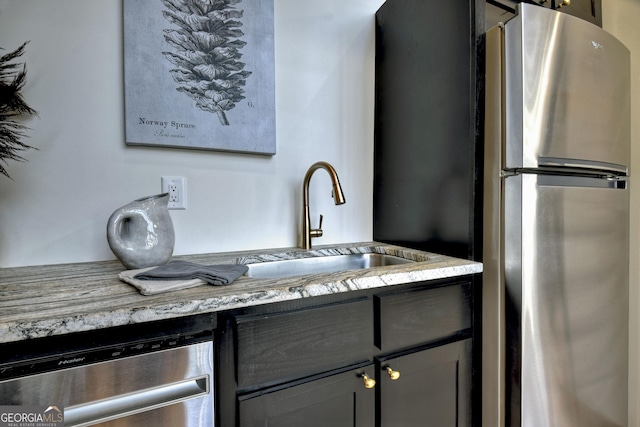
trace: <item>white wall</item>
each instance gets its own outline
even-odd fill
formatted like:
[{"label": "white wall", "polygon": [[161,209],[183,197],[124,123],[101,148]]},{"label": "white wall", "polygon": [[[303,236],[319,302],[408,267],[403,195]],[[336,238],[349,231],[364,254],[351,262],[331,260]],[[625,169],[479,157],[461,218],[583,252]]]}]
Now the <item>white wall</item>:
[{"label": "white wall", "polygon": [[0,267],[114,259],[107,245],[105,229],[108,216],[117,208],[139,197],[160,193],[160,177],[167,174],[187,177],[188,210],[171,212],[176,233],[175,254],[201,253],[296,245],[301,213],[301,182],[308,167],[317,160],[326,160],[336,167],[348,202],[342,206],[332,205],[328,175],[320,170],[313,176],[311,192],[312,225],[317,223],[319,213],[324,214],[324,238],[314,239],[315,245],[372,239],[372,185],[374,50],[374,13],[384,0],[275,0],[277,154],[273,157],[215,152],[157,148],[127,147],[124,142],[123,95],[122,0],[22,0],[0,0],[0,46],[7,52],[30,40],[22,59],[28,66],[27,84],[23,92],[28,103],[39,112],[39,118],[30,119],[27,143],[39,149],[25,152],[28,163],[10,162],[7,168],[14,181],[0,177]]},{"label": "white wall", "polygon": [[639,304],[640,298],[640,200],[640,122],[638,118],[640,114],[640,27],[638,23],[640,16],[640,0],[603,0],[603,28],[611,33],[624,43],[631,52],[631,135],[632,139],[631,154],[631,212],[630,253],[631,260],[630,283],[630,349],[629,358],[630,362],[629,383],[629,426],[635,427],[640,426],[640,329]]}]

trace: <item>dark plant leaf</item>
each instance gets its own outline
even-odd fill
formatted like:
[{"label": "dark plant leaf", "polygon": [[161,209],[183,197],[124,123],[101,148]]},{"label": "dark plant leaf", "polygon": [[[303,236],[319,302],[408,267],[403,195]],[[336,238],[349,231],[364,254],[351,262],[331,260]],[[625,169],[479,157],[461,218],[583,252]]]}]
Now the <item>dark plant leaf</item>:
[{"label": "dark plant leaf", "polygon": [[7,164],[7,160],[20,161],[25,161],[20,152],[34,148],[24,143],[21,139],[26,137],[25,131],[29,128],[14,120],[23,115],[37,115],[36,111],[28,106],[20,92],[24,86],[27,72],[26,65],[10,62],[23,55],[27,41],[17,49],[0,57],[0,174],[11,178],[2,164]]}]

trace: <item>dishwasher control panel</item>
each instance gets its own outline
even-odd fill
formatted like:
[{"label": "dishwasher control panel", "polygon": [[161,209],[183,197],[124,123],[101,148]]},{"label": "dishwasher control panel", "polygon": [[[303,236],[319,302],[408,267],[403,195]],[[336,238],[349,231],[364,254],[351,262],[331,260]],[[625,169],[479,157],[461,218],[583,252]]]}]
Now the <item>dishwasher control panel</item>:
[{"label": "dishwasher control panel", "polygon": [[68,351],[61,353],[38,357],[24,361],[0,365],[0,381],[41,373],[106,361],[184,346],[200,342],[211,341],[213,337],[213,330],[205,330],[194,333],[170,335],[168,336],[143,339],[137,341],[111,344],[77,351]]}]

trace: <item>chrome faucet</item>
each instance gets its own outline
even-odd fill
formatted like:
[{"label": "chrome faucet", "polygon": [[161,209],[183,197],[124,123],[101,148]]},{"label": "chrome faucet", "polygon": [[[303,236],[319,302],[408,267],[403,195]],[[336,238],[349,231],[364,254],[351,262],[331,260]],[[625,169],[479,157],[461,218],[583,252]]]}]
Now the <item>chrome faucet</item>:
[{"label": "chrome faucet", "polygon": [[322,168],[328,172],[332,181],[333,188],[332,195],[335,205],[340,205],[346,202],[336,171],[329,163],[320,161],[313,164],[306,173],[303,183],[303,208],[301,242],[301,248],[306,249],[311,249],[311,239],[315,237],[320,237],[323,235],[322,226],[323,215],[320,215],[319,229],[310,229],[309,189],[310,179],[315,171]]}]

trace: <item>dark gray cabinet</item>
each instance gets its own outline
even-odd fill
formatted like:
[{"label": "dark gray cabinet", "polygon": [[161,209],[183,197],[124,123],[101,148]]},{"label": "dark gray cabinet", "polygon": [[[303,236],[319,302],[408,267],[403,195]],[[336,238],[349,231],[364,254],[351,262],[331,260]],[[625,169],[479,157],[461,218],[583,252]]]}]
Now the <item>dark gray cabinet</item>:
[{"label": "dark gray cabinet", "polygon": [[380,393],[380,425],[386,427],[451,426],[471,426],[471,340],[467,339],[400,356],[383,359],[379,361],[381,376],[378,386]]},{"label": "dark gray cabinet", "polygon": [[472,426],[473,297],[470,277],[421,283],[278,304],[234,311],[223,315],[221,334],[219,338],[218,393],[219,425],[223,427],[276,426],[280,427],[347,426],[409,427],[427,425],[450,426]]},{"label": "dark gray cabinet", "polygon": [[480,206],[477,168],[481,153],[476,145],[476,126],[479,101],[477,97],[478,73],[477,53],[484,20],[484,0],[429,1],[421,0],[387,0],[376,14],[375,126],[374,141],[374,201],[373,236],[375,240],[470,259],[480,259],[478,248],[481,221],[475,218]]},{"label": "dark gray cabinet", "polygon": [[346,372],[333,374],[317,379],[283,388],[273,388],[255,396],[247,395],[239,397],[239,426],[289,427],[374,427],[375,417],[375,390],[364,387],[361,377],[362,372],[367,371],[373,372],[373,366],[368,366],[363,369],[350,370]]},{"label": "dark gray cabinet", "polygon": [[373,312],[371,302],[368,298],[356,298],[356,299],[273,313],[250,314],[233,316],[233,324],[235,331],[235,348],[238,368],[237,381],[239,388],[254,388],[323,372],[361,362],[367,361],[371,350],[373,335]]},{"label": "dark gray cabinet", "polygon": [[379,321],[377,344],[382,354],[376,356],[379,399],[379,418],[381,427],[456,426],[473,426],[472,411],[472,340],[469,335],[472,325],[472,296],[470,284],[464,281],[456,281],[427,289],[421,288],[387,292],[373,296]]}]

